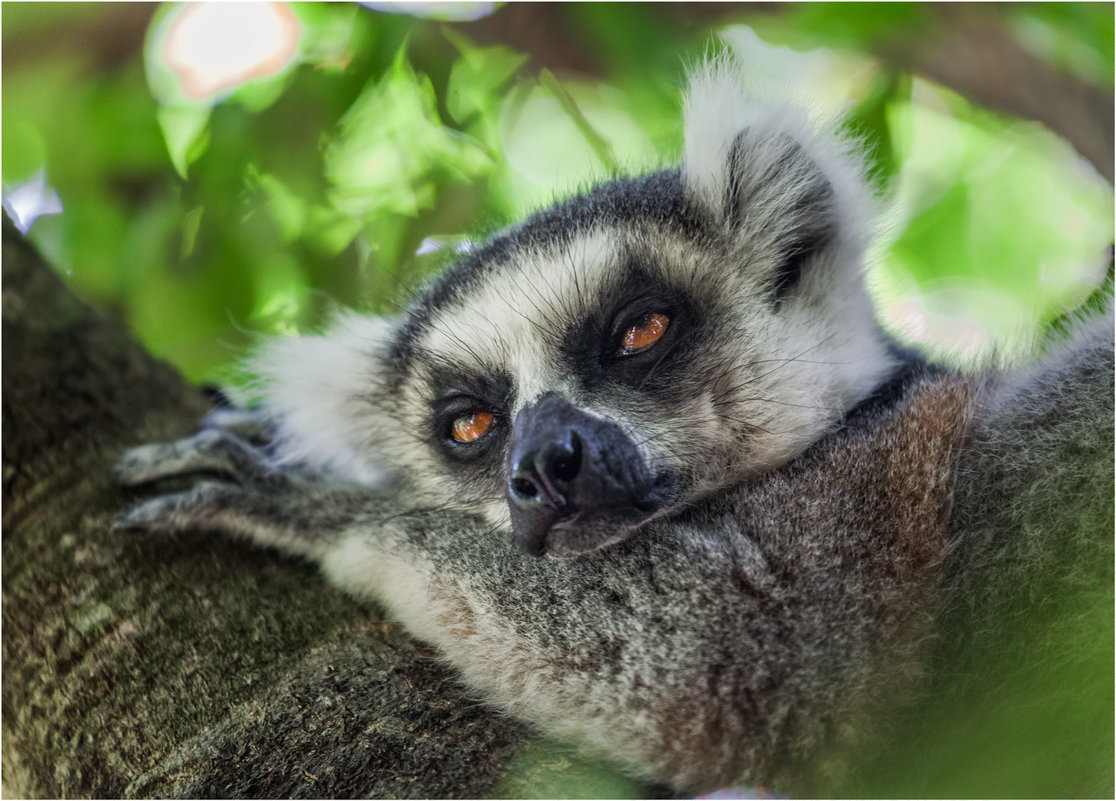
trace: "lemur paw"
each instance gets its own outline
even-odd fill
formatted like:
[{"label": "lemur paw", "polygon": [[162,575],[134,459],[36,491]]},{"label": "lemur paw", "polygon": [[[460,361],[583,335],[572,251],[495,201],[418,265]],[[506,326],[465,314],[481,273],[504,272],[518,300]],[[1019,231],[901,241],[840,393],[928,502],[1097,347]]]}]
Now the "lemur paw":
[{"label": "lemur paw", "polygon": [[287,465],[276,460],[267,447],[258,447],[232,432],[235,427],[262,440],[269,424],[221,409],[204,420],[202,429],[191,437],[171,443],[143,445],[127,451],[112,470],[112,480],[121,486],[134,487],[168,479],[200,479],[200,483],[187,490],[159,495],[123,511],[114,520],[115,529],[172,533],[195,529],[217,530],[304,556],[316,557],[323,546],[357,519],[372,499],[366,492],[329,482],[295,465]]},{"label": "lemur paw", "polygon": [[133,486],[171,477],[207,473],[220,474],[237,483],[243,484],[251,480],[263,478],[274,471],[269,464],[266,452],[225,429],[206,427],[191,437],[172,443],[149,444],[134,448],[125,453],[113,468],[111,476],[114,482],[123,486]]},{"label": "lemur paw", "polygon": [[142,502],[119,513],[114,519],[113,528],[120,530],[174,533],[192,529],[210,527],[221,528],[220,512],[229,512],[239,500],[244,500],[245,492],[240,487],[214,482],[204,482],[191,490],[164,495]]}]

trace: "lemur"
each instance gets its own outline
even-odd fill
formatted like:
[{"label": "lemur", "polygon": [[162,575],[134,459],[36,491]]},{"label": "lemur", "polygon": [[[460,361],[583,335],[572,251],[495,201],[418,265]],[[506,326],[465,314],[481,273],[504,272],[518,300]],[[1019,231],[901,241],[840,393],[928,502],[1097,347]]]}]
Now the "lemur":
[{"label": "lemur", "polygon": [[[685,155],[677,168],[609,181],[495,234],[435,279],[402,316],[386,320],[343,313],[326,333],[273,340],[252,359],[258,403],[251,411],[218,410],[187,441],[136,447],[114,469],[117,482],[134,486],[184,474],[201,480],[191,489],[147,499],[120,515],[120,527],[153,532],[215,529],[313,561],[341,588],[379,601],[418,638],[434,644],[488,702],[618,762],[635,774],[691,793],[734,784],[770,784],[784,792],[817,791],[876,712],[905,696],[923,669],[937,618],[961,587],[983,585],[954,555],[981,565],[1012,549],[1013,499],[1029,491],[1040,519],[1068,487],[1112,519],[1112,305],[1020,370],[960,372],[913,357],[881,331],[864,284],[864,251],[872,235],[875,204],[855,142],[791,104],[752,98],[733,58],[707,60],[691,77],[684,113]],[[1036,495],[1032,490],[1043,465],[1072,449],[1078,462]]]}]

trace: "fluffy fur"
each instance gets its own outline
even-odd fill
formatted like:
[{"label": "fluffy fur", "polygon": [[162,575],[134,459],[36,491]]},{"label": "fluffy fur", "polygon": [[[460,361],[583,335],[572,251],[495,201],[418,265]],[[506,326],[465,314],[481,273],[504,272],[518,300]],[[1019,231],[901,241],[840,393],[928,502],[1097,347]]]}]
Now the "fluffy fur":
[{"label": "fluffy fur", "polygon": [[[620,179],[536,215],[475,250],[435,282],[405,318],[394,322],[342,317],[327,336],[277,341],[255,358],[254,371],[265,379],[261,407],[279,422],[286,453],[363,481],[387,468],[437,503],[482,507],[493,525],[508,522],[500,459],[469,469],[468,482],[432,443],[428,410],[442,382],[465,384],[498,374],[509,390],[490,402],[501,419],[514,420],[523,407],[547,391],[558,391],[579,406],[632,432],[652,473],[667,471],[677,478],[671,506],[681,506],[790,460],[826,432],[897,369],[897,360],[871,314],[862,274],[866,210],[872,203],[850,147],[836,134],[836,121],[808,121],[800,110],[769,104],[752,111],[732,62],[713,62],[695,75],[687,108],[687,158],[680,168],[633,179]],[[672,324],[689,326],[683,337],[655,368],[626,385],[578,367],[605,334],[587,344],[567,342],[569,333],[590,324],[606,327],[615,307],[650,290],[683,305]]]},{"label": "fluffy fur", "polygon": [[[435,644],[484,698],[551,731],[611,756],[636,774],[693,792],[734,783],[770,783],[787,792],[816,790],[873,713],[902,695],[918,677],[938,613],[955,607],[969,572],[948,567],[952,554],[992,553],[1015,534],[1014,498],[1026,497],[1041,461],[1059,462],[1073,425],[1090,427],[1112,454],[1112,323],[1093,324],[1074,341],[1017,374],[960,376],[902,357],[875,323],[861,273],[872,202],[852,149],[834,125],[777,104],[750,105],[732,62],[711,62],[693,76],[686,111],[686,151],[682,166],[642,177],[618,179],[535,215],[465,255],[397,321],[342,316],[328,334],[274,342],[255,357],[260,405],[256,415],[218,414],[190,441],[134,449],[116,467],[121,483],[140,484],[178,475],[216,472],[222,479],[146,501],[121,516],[121,525],[150,531],[212,527],[313,560],[340,588],[379,600],[417,636]],[[509,462],[513,423],[554,396],[598,429],[621,433],[653,483],[651,511],[617,522],[603,513],[576,536],[556,525],[545,542],[553,559],[531,560],[511,545]],[[665,336],[644,355],[617,354],[617,331],[660,310],[670,319]],[[446,420],[479,411],[493,414],[492,432],[466,446],[448,441]],[[1041,455],[1026,461],[1013,454],[1038,438]]]}]

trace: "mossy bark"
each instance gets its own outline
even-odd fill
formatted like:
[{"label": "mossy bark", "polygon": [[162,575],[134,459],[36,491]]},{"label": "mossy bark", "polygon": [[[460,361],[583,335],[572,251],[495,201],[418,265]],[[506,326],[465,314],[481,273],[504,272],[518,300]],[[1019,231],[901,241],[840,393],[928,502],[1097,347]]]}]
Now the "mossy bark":
[{"label": "mossy bark", "polygon": [[112,517],[129,499],[108,482],[109,468],[124,448],[141,442],[174,438],[188,433],[208,403],[169,366],[150,357],[119,324],[98,316],[77,300],[5,219],[3,254],[3,789],[6,796],[67,797],[195,796],[200,797],[478,797],[499,792],[505,767],[531,735],[529,729],[482,706],[457,683],[451,671],[379,613],[329,589],[312,567],[212,537],[139,537],[110,529]]}]

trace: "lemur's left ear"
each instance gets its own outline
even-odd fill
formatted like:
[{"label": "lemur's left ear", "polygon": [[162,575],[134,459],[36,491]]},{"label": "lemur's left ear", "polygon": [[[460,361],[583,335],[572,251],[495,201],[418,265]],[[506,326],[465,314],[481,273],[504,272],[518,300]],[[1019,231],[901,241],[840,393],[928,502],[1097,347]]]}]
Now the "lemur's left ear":
[{"label": "lemur's left ear", "polygon": [[[776,272],[769,278],[776,296],[798,283],[804,264],[830,247],[860,248],[873,201],[863,177],[863,167],[854,147],[837,132],[836,124],[813,119],[800,107],[784,100],[762,100],[745,90],[743,67],[731,57],[708,61],[691,75],[685,107],[685,154],[681,170],[687,198],[735,238],[746,239],[753,252],[761,251],[773,257],[762,260]],[[855,259],[841,259],[843,265],[860,261]]]}]

